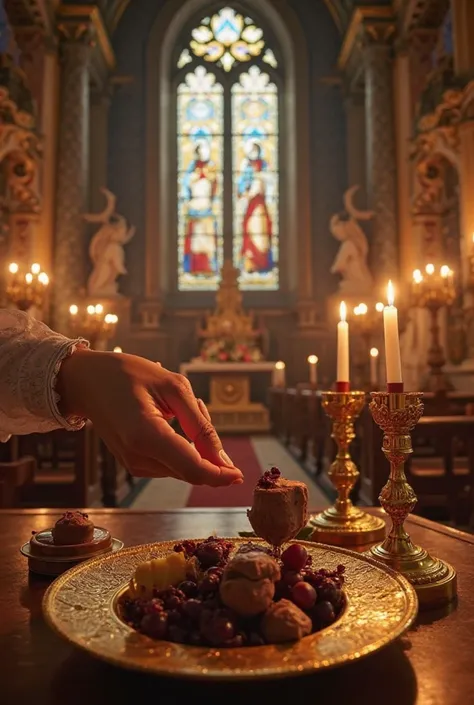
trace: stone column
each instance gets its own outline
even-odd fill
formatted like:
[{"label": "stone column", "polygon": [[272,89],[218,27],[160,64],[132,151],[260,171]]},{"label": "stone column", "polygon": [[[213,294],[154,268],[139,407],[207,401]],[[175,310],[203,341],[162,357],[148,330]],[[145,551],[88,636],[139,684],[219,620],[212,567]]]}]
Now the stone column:
[{"label": "stone column", "polygon": [[365,128],[365,99],[363,91],[359,90],[349,90],[345,99],[346,125],[347,161],[348,187],[357,184],[362,188],[360,196],[358,193],[358,200],[363,202],[363,195],[365,192],[367,179],[366,178]]},{"label": "stone column", "polygon": [[454,59],[456,72],[459,76],[468,77],[472,77],[474,66],[474,42],[472,41],[474,26],[474,3],[470,0],[451,0],[453,22],[454,42]]},{"label": "stone column", "polygon": [[100,212],[104,206],[104,197],[100,190],[108,185],[107,165],[108,161],[108,126],[109,110],[113,91],[108,83],[101,90],[93,91],[91,95],[90,114],[90,191],[89,208],[90,212]]},{"label": "stone column", "polygon": [[375,213],[372,223],[371,258],[372,270],[379,285],[383,286],[389,278],[397,280],[399,271],[397,227],[397,173],[394,119],[392,47],[384,37],[376,32],[367,36],[363,50],[363,56],[365,72],[365,96],[368,206]]},{"label": "stone column", "polygon": [[65,22],[61,26],[62,40],[61,47],[62,57],[59,113],[60,117],[56,201],[56,215],[54,283],[55,325],[60,331],[66,331],[68,322],[68,307],[85,287],[85,271],[86,251],[84,214],[87,210],[88,197],[89,145],[89,65],[91,50],[91,36],[89,27],[83,23],[81,28]]}]

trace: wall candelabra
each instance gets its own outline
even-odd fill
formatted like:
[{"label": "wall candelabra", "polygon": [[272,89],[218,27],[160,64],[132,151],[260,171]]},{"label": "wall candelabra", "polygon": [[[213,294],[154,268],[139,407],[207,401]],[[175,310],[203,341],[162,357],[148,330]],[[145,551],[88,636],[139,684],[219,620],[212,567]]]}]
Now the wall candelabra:
[{"label": "wall candelabra", "polygon": [[102,304],[91,305],[81,308],[75,304],[69,307],[70,319],[70,329],[72,335],[86,338],[90,342],[92,349],[97,349],[105,344],[109,340],[113,337],[119,317],[115,314],[106,312]]},{"label": "wall candelabra", "polygon": [[443,392],[451,390],[453,386],[444,370],[446,359],[445,352],[440,340],[440,330],[439,313],[442,308],[451,306],[456,299],[456,290],[454,282],[453,272],[447,265],[443,265],[437,269],[434,264],[427,264],[423,274],[420,269],[413,271],[412,292],[412,306],[426,309],[430,317],[430,332],[431,338],[427,361],[429,368],[429,374],[424,385],[426,391]]},{"label": "wall candelabra", "polygon": [[28,311],[33,307],[41,309],[44,305],[49,282],[49,278],[38,263],[32,264],[29,270],[25,271],[18,263],[13,262],[9,264],[6,282],[6,296],[9,303],[12,304],[22,311]]}]

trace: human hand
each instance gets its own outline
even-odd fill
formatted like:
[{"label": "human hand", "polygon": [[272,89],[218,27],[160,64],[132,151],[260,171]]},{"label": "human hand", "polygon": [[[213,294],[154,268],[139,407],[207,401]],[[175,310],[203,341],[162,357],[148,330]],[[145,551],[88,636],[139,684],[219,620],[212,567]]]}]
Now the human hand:
[{"label": "human hand", "polygon": [[[243,482],[242,474],[227,456],[203,402],[196,399],[189,382],[185,377],[168,371],[156,363],[133,355],[97,352],[83,349],[79,349],[62,363],[58,377],[57,390],[61,398],[60,408],[63,414],[80,416],[90,419],[97,431],[117,460],[134,475],[145,477],[172,477],[197,485],[223,486]],[[173,416],[177,418],[183,430],[194,446],[174,431],[168,422]]]}]

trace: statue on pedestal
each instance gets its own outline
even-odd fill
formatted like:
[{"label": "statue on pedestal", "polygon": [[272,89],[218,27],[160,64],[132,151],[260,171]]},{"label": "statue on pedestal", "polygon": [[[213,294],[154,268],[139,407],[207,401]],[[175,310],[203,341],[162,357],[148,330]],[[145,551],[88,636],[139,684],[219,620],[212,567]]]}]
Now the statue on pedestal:
[{"label": "statue on pedestal", "polygon": [[331,273],[340,275],[341,279],[339,286],[340,293],[349,296],[360,296],[370,294],[374,283],[367,263],[368,251],[368,244],[367,239],[358,221],[363,220],[369,220],[374,216],[372,211],[359,211],[353,204],[353,196],[360,186],[356,185],[349,188],[344,195],[345,212],[333,215],[330,221],[330,232],[341,244],[331,269]]},{"label": "statue on pedestal", "polygon": [[135,226],[130,227],[124,217],[115,212],[116,202],[116,196],[104,187],[102,191],[106,197],[107,205],[101,213],[96,214],[88,213],[83,216],[86,221],[92,223],[101,223],[102,225],[96,234],[92,237],[89,248],[89,254],[92,262],[93,268],[88,280],[87,289],[88,295],[92,297],[113,297],[118,295],[118,276],[126,274],[124,246],[131,240],[135,233]]}]

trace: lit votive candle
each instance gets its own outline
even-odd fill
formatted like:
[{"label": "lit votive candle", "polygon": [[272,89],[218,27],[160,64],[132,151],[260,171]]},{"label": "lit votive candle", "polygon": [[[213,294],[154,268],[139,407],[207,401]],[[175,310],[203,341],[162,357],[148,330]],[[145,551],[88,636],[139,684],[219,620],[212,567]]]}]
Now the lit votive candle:
[{"label": "lit votive candle", "polygon": [[317,385],[317,369],[318,357],[315,355],[310,355],[307,359],[309,365],[309,369],[310,385]]},{"label": "lit votive candle", "polygon": [[398,313],[397,309],[394,305],[394,289],[391,281],[389,281],[387,289],[387,296],[388,304],[384,309],[384,333],[387,383],[388,391],[396,392],[403,391],[403,385],[401,361],[398,325]]},{"label": "lit votive candle", "polygon": [[379,350],[373,346],[370,350],[370,385],[373,390],[377,390],[379,385],[378,376]]},{"label": "lit votive candle", "polygon": [[346,319],[347,311],[345,302],[341,302],[340,307],[340,320],[337,329],[337,374],[336,389],[340,392],[345,392],[349,391],[350,384],[349,369],[349,327]]},{"label": "lit votive candle", "polygon": [[285,369],[286,367],[284,361],[276,361],[273,372],[273,387],[285,387]]}]

